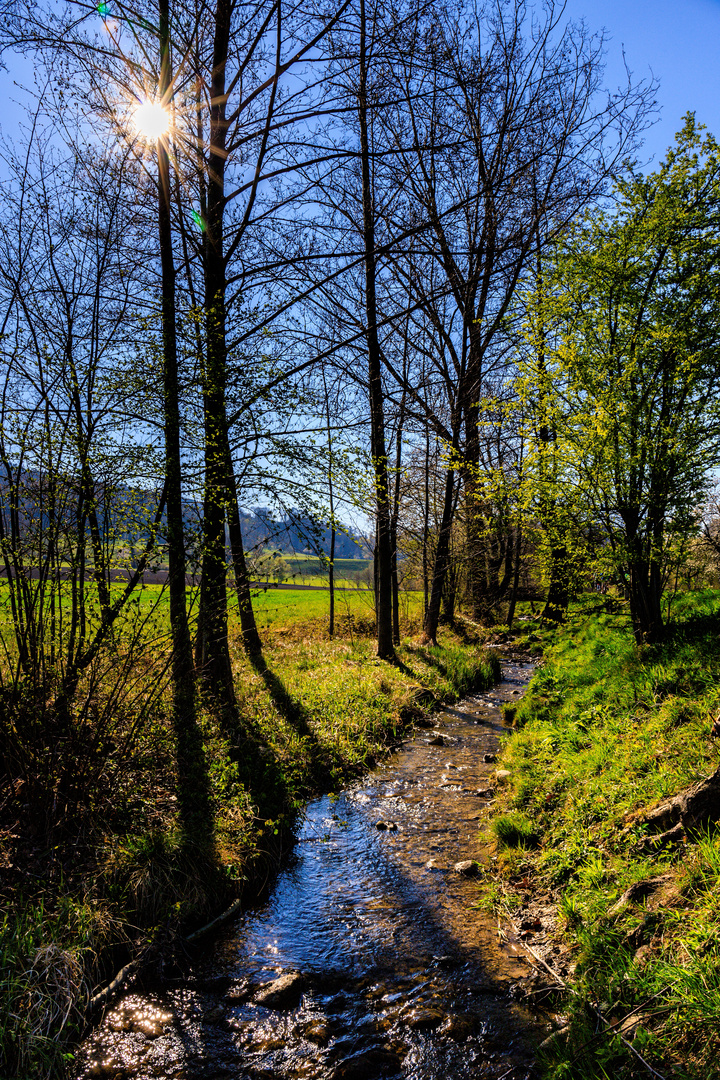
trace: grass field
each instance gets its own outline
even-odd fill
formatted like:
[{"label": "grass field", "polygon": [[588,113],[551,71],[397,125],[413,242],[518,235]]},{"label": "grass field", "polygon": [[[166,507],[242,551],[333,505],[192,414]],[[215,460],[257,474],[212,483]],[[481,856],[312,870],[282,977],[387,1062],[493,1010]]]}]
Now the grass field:
[{"label": "grass field", "polygon": [[[277,589],[270,587],[252,589],[254,611],[260,631],[300,623],[309,623],[317,631],[322,620],[327,621],[329,610],[329,592],[325,590]],[[120,625],[140,619],[146,620],[146,633],[152,636],[162,636],[169,628],[169,593],[166,585],[144,584],[136,587],[125,614],[120,620]],[[374,620],[374,594],[371,590],[351,588],[345,591],[339,590],[335,597],[335,616],[338,632],[358,625],[368,629],[368,621]],[[404,621],[414,625],[420,614],[422,598],[420,593],[401,593],[401,614]],[[0,581],[0,633],[12,626],[8,584]],[[93,583],[88,583],[86,613],[90,623],[100,618]],[[229,585],[228,592],[230,628],[235,625],[237,618],[237,603],[234,591]],[[189,587],[187,592],[191,619],[198,599],[198,588]],[[110,587],[111,598],[115,600],[124,591],[121,584],[113,583]],[[70,610],[70,585],[63,592],[63,610]]]},{"label": "grass field", "polygon": [[[266,562],[267,574],[263,572],[263,560],[258,561],[257,570],[254,576],[256,580],[265,580],[267,575],[270,581],[281,580],[285,584],[309,585],[327,587],[329,579],[329,569],[316,556],[297,556],[283,555],[281,559]],[[336,586],[340,589],[369,589],[372,583],[372,561],[365,559],[334,559],[334,577]],[[279,577],[272,571],[276,565],[280,570]]]},{"label": "grass field", "polygon": [[[322,621],[327,621],[329,610],[329,593],[325,591],[277,590],[269,589],[265,591],[253,590],[253,604],[259,629],[274,628],[291,624],[311,622],[317,626]],[[338,630],[362,624],[367,632],[369,622],[374,622],[374,592],[367,590],[350,590],[335,593],[335,617]],[[414,626],[420,618],[422,607],[422,594],[418,592],[401,593],[401,618],[406,624]]]}]

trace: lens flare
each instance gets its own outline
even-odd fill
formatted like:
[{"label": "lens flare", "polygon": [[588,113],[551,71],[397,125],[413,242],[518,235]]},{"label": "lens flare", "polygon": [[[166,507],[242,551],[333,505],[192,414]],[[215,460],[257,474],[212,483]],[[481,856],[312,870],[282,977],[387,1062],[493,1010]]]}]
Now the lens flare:
[{"label": "lens flare", "polygon": [[168,112],[160,103],[150,100],[145,100],[135,110],[133,116],[134,126],[139,135],[149,140],[159,139],[169,131],[170,119]]}]

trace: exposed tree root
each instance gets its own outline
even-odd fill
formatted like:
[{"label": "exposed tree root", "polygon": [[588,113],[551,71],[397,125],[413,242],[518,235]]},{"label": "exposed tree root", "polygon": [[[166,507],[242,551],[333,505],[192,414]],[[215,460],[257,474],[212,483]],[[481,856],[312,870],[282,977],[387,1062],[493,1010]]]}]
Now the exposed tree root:
[{"label": "exposed tree root", "polygon": [[643,842],[643,847],[654,850],[682,842],[690,830],[697,830],[720,821],[720,766],[712,775],[699,781],[635,819],[637,822],[647,824],[653,834]]}]

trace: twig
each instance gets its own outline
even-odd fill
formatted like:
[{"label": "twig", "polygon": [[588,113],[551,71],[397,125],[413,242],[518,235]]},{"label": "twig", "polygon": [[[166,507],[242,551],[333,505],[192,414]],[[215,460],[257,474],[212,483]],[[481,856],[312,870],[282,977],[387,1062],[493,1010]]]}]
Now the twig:
[{"label": "twig", "polygon": [[[606,1019],[601,1012],[588,1002],[589,1008],[604,1025],[615,1033],[623,1044],[657,1080],[667,1080],[664,1076],[655,1070],[620,1032],[615,1030],[616,1026]],[[581,1000],[580,995],[543,959],[528,945],[520,939],[523,947],[533,958],[555,978],[557,982],[573,996]],[[514,932],[519,936],[519,931],[510,918],[506,916]]]},{"label": "twig", "polygon": [[139,960],[138,957],[124,966],[107,986],[92,997],[89,1003],[88,1009],[92,1012],[106,1001],[117,988],[125,981],[128,976],[139,964]]},{"label": "twig", "polygon": [[[135,958],[123,967],[116,975],[109,984],[90,999],[88,1010],[91,1013],[106,1002],[114,992],[138,966],[141,958]],[[242,901],[238,899],[226,910],[208,923],[185,938],[186,943],[192,943],[203,937],[213,929],[226,921],[240,909]]]},{"label": "twig", "polygon": [[233,902],[228,909],[202,927],[186,937],[185,941],[189,943],[195,941],[209,933],[212,929],[226,921],[240,909],[242,902],[239,898]]},{"label": "twig", "polygon": [[[669,985],[647,999],[634,1009],[625,1014],[622,1018],[609,1026],[609,1030],[614,1030],[619,1027],[630,1017],[647,1006],[649,1002],[672,987],[672,984]],[[599,1031],[583,1044],[582,1044],[573,1058],[571,1064],[578,1060],[581,1053],[595,1042],[605,1031]],[[672,1006],[667,1006],[661,1009],[656,1010],[652,1013],[653,1017],[671,1011]]]}]

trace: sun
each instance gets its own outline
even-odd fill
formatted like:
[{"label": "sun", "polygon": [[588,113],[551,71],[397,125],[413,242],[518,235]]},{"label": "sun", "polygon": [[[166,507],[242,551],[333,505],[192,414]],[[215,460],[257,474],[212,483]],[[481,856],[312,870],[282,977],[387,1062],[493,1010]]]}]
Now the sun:
[{"label": "sun", "polygon": [[140,103],[133,113],[133,123],[138,134],[149,140],[156,140],[167,134],[170,126],[170,117],[167,111],[159,102],[148,99]]}]

